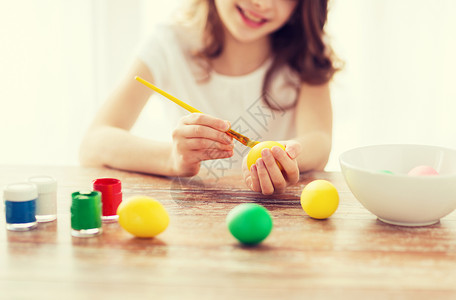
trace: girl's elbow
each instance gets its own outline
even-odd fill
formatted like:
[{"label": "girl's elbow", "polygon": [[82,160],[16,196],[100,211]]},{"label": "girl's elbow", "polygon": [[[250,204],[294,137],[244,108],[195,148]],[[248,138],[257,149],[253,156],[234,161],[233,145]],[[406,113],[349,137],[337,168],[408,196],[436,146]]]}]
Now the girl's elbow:
[{"label": "girl's elbow", "polygon": [[80,146],[78,156],[79,162],[81,166],[86,167],[97,167],[102,165],[96,155],[96,151],[95,151],[94,147],[90,141],[89,137],[85,137],[81,143]]}]

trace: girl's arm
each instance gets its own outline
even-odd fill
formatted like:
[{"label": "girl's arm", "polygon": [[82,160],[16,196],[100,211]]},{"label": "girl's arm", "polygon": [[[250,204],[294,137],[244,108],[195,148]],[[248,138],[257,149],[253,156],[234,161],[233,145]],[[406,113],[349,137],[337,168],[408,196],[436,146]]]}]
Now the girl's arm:
[{"label": "girl's arm", "polygon": [[198,173],[201,160],[216,158],[222,158],[232,156],[232,142],[224,132],[230,126],[226,122],[209,116],[198,114],[191,114],[183,118],[174,131],[172,143],[160,142],[135,136],[129,132],[148,100],[152,91],[134,79],[135,74],[153,83],[153,77],[145,64],[138,60],[134,64],[131,71],[113,94],[101,108],[87,132],[81,145],[80,152],[80,163],[85,166],[106,166],[119,169],[170,176],[192,176]]},{"label": "girl's arm", "polygon": [[[329,88],[329,84],[314,86],[304,84],[301,89],[297,107],[296,123],[297,135],[295,139],[301,146],[301,150],[297,158],[298,167],[300,172],[315,170],[323,170],[329,158],[332,144],[332,109]],[[293,147],[290,151],[294,151]]]},{"label": "girl's arm", "polygon": [[[159,143],[132,135],[129,131],[133,126],[151,94],[151,90],[134,80],[135,75],[141,76],[147,80],[154,80],[148,69],[141,61],[135,61],[131,71],[119,86],[101,107],[86,134],[80,148],[80,163],[85,166],[106,166],[114,168],[150,173],[160,172],[165,173],[171,173],[168,162],[171,145],[166,143]],[[158,159],[151,160],[151,156]]]},{"label": "girl's arm", "polygon": [[[328,84],[313,86],[303,84],[301,88],[297,105],[296,123],[297,135],[294,139],[282,142],[286,147],[285,151],[278,147],[273,147],[271,150],[267,149],[263,149],[261,158],[248,170],[245,161],[243,165],[244,177],[247,184],[252,190],[266,194],[270,194],[283,191],[287,186],[295,184],[299,179],[299,173],[312,170],[323,170],[328,160],[332,142],[332,111]],[[280,163],[283,169],[281,170],[277,167],[276,160]]]}]

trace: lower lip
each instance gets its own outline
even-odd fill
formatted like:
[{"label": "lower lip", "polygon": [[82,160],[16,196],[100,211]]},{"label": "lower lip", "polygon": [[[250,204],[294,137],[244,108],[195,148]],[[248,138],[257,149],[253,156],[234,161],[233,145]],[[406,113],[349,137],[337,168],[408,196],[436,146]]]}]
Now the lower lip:
[{"label": "lower lip", "polygon": [[243,11],[239,8],[238,7],[238,11],[242,19],[246,25],[252,28],[258,28],[262,26],[267,22],[265,21],[255,22],[249,19],[244,15]]}]

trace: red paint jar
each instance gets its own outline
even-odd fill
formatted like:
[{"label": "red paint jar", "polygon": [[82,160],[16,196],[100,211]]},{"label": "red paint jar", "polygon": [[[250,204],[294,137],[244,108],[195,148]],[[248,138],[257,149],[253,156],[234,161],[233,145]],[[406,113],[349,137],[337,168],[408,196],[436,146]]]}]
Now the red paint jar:
[{"label": "red paint jar", "polygon": [[101,192],[102,210],[102,220],[105,221],[118,220],[117,209],[122,201],[121,182],[120,180],[112,178],[100,178],[93,181],[93,190]]}]

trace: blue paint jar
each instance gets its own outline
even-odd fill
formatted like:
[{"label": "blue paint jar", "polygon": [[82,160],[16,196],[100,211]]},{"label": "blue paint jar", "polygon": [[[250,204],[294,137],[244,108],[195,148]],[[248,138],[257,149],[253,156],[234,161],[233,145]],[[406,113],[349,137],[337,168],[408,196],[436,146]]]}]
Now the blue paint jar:
[{"label": "blue paint jar", "polygon": [[36,185],[31,183],[16,183],[7,185],[4,191],[4,197],[6,221],[8,230],[17,231],[25,231],[33,229],[37,226],[37,221],[35,216],[36,212],[36,201],[38,197],[38,194]]}]

